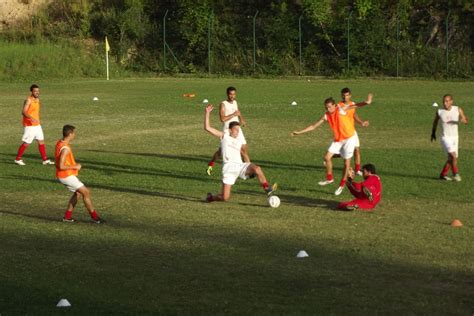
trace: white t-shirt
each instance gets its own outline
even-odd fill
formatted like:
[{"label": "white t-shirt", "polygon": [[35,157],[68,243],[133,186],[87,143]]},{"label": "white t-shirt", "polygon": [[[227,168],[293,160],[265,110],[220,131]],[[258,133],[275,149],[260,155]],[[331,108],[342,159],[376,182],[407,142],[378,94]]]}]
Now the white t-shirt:
[{"label": "white t-shirt", "polygon": [[438,115],[440,119],[440,123],[442,128],[442,132],[441,137],[458,137],[459,112],[459,108],[456,106],[451,106],[449,111],[443,108],[438,110]]},{"label": "white t-shirt", "polygon": [[222,158],[224,163],[243,163],[241,156],[242,139],[236,138],[231,137],[229,133],[225,133],[221,140],[221,144]]},{"label": "white t-shirt", "polygon": [[[227,116],[233,113],[238,110],[238,105],[236,100],[235,99],[232,103],[227,101],[223,101],[222,103],[224,106],[224,112],[225,116]],[[230,122],[237,121],[235,122],[239,122],[239,118],[238,116],[234,116],[229,120],[224,122],[222,127],[224,132],[225,132],[228,130]]]}]

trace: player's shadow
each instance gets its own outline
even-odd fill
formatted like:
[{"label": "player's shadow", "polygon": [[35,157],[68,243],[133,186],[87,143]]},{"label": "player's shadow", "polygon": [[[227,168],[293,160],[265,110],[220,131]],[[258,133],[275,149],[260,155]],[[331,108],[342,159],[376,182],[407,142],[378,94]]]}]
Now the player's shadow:
[{"label": "player's shadow", "polygon": [[[88,182],[86,186],[90,188],[94,188],[101,189],[123,193],[128,193],[142,195],[153,196],[172,199],[194,202],[204,201],[203,199],[199,198],[172,193],[163,192],[151,190],[147,190],[139,188],[123,187],[107,185],[99,184],[91,182]],[[0,179],[19,180],[23,181],[27,180],[31,180],[40,181],[58,184],[59,182],[56,180],[37,177],[25,176],[0,176]]]},{"label": "player's shadow", "polygon": [[1,210],[0,213],[1,214],[11,215],[19,217],[28,218],[39,220],[41,220],[51,222],[59,222],[57,218],[53,218],[44,216],[28,214],[24,213],[18,213],[13,211],[9,211]]}]

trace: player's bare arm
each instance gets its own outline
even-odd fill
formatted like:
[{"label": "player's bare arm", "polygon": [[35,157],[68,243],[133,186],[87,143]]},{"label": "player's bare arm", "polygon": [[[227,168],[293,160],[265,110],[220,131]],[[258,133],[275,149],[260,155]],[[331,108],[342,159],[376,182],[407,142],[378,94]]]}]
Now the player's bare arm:
[{"label": "player's bare arm", "polygon": [[35,119],[31,116],[32,115],[27,114],[27,112],[31,104],[31,101],[28,99],[24,101],[24,103],[22,113],[23,116],[29,119],[34,123],[36,123],[39,121]]},{"label": "player's bare arm", "polygon": [[314,130],[324,123],[325,119],[324,115],[321,119],[310,125],[304,129],[299,131],[294,131],[290,134],[293,136],[295,136],[312,131]]},{"label": "player's bare arm", "polygon": [[76,164],[72,166],[67,166],[65,165],[66,157],[69,151],[67,148],[65,148],[61,150],[61,153],[59,161],[59,166],[60,170],[80,170],[81,168],[81,164]]},{"label": "player's bare arm", "polygon": [[468,119],[465,114],[462,108],[459,107],[458,110],[459,110],[460,120],[462,123],[466,124],[468,123]]},{"label": "player's bare arm", "polygon": [[372,103],[373,99],[373,94],[371,93],[369,93],[366,101],[354,104],[354,105],[349,106],[345,106],[344,105],[343,110],[353,109],[354,108],[362,107],[366,105],[370,105]]},{"label": "player's bare arm", "polygon": [[357,123],[363,127],[365,127],[369,126],[369,122],[368,120],[362,121],[359,116],[355,113],[354,115],[354,119]]},{"label": "player's bare arm", "polygon": [[210,113],[213,109],[213,105],[212,104],[208,104],[205,109],[204,129],[212,135],[218,137],[218,138],[222,138],[224,135],[224,133],[210,126]]},{"label": "player's bare arm", "polygon": [[238,110],[226,116],[225,113],[225,107],[224,103],[221,103],[220,106],[220,110],[219,115],[220,113],[220,118],[221,122],[225,122],[231,119],[236,116],[241,116],[240,111]]},{"label": "player's bare arm", "polygon": [[439,118],[438,112],[436,112],[435,117],[433,122],[431,138],[431,142],[436,141],[436,132],[438,124]]},{"label": "player's bare arm", "polygon": [[240,111],[239,112],[239,119],[241,126],[246,127],[247,125],[246,121],[242,115]]}]

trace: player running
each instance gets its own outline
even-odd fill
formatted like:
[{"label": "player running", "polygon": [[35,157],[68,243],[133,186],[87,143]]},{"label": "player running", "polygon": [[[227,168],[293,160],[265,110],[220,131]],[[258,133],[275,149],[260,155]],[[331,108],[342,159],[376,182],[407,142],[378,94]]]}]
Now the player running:
[{"label": "player running", "polygon": [[214,195],[210,193],[207,194],[207,202],[218,201],[228,201],[230,198],[232,185],[234,185],[238,177],[244,180],[256,176],[258,179],[267,195],[271,195],[277,188],[276,182],[271,188],[269,185],[261,167],[252,163],[242,161],[243,141],[239,135],[241,134],[239,122],[233,121],[229,124],[227,132],[220,131],[210,126],[210,113],[213,109],[213,107],[210,103],[205,110],[204,129],[212,135],[221,139],[221,150],[223,162],[222,173],[222,190],[220,194]]},{"label": "player running", "polygon": [[[459,121],[467,125],[468,120],[462,108],[453,105],[453,97],[448,94],[443,96],[443,108],[437,110],[433,123],[431,141],[436,141],[436,131],[439,120],[441,122],[442,131],[441,134],[441,142],[443,149],[448,153],[448,158],[440,174],[440,179],[450,181],[453,179],[456,181],[461,181],[461,177],[459,174],[457,162],[458,158],[458,146],[459,142],[458,129]],[[452,167],[453,178],[450,178],[447,174]]]},{"label": "player running", "polygon": [[311,125],[300,131],[295,131],[290,135],[294,136],[315,130],[317,128],[326,121],[328,122],[333,132],[334,139],[324,157],[326,168],[326,180],[321,181],[317,184],[323,186],[334,183],[332,163],[332,156],[339,153],[344,160],[344,165],[342,177],[339,187],[335,192],[335,195],[340,195],[344,188],[347,178],[351,160],[353,155],[356,142],[354,125],[351,118],[347,113],[349,110],[364,106],[372,103],[373,95],[369,93],[367,101],[348,106],[348,105],[341,106],[336,104],[333,98],[329,98],[324,101],[326,112],[321,119]]},{"label": "player running", "polygon": [[23,143],[21,145],[18,150],[16,158],[14,161],[17,165],[24,166],[25,164],[21,157],[32,142],[36,139],[38,143],[40,153],[43,161],[42,162],[43,165],[54,165],[54,162],[50,161],[47,157],[44,141],[44,136],[42,128],[40,124],[40,110],[41,104],[39,98],[40,93],[38,85],[33,84],[30,88],[31,95],[24,101],[22,113],[23,119],[24,132],[22,138]]},{"label": "player running", "polygon": [[79,197],[82,195],[84,204],[88,211],[93,222],[97,224],[101,224],[105,222],[100,219],[99,215],[94,209],[88,188],[77,178],[78,173],[81,168],[81,164],[76,163],[69,143],[74,139],[76,134],[74,125],[65,125],[63,128],[63,138],[57,141],[55,150],[56,170],[56,176],[61,183],[70,191],[74,193],[73,194],[69,201],[67,209],[62,222],[76,222],[72,217],[72,213],[77,203]]},{"label": "player running", "polygon": [[[227,88],[226,92],[227,94],[227,100],[221,102],[219,111],[220,119],[223,124],[222,126],[222,130],[224,133],[228,132],[230,122],[240,122],[242,126],[246,127],[246,123],[241,113],[238,108],[238,105],[236,99],[236,88],[231,86]],[[239,137],[243,143],[242,150],[242,154],[244,162],[250,162],[248,151],[247,143],[242,131],[240,128]],[[207,173],[210,176],[212,172],[215,162],[221,155],[221,148],[219,148],[214,154],[211,160],[208,164]]]},{"label": "player running", "polygon": [[353,210],[357,209],[371,211],[375,208],[380,201],[381,197],[382,189],[381,181],[376,172],[375,166],[372,164],[367,164],[362,167],[362,170],[364,181],[358,183],[353,181],[355,174],[354,170],[350,170],[347,183],[348,189],[355,198],[354,200],[347,202],[341,202],[338,206],[339,209],[346,210]]},{"label": "player running", "polygon": [[[355,172],[357,175],[362,176],[361,167],[360,143],[360,141],[356,130],[355,135],[356,140],[355,141],[354,156]],[[350,89],[346,87],[341,90],[342,101],[337,104],[340,106],[348,106],[356,104],[351,99],[352,95]],[[355,108],[347,111],[347,113],[352,119],[354,126],[355,131],[355,122],[356,122],[363,127],[367,127],[369,125],[369,121],[362,121],[358,116]]]}]

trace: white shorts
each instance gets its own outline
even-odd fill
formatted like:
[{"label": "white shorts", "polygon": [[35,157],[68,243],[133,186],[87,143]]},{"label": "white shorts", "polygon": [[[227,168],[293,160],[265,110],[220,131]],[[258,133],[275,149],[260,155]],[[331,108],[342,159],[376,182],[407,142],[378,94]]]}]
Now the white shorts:
[{"label": "white shorts", "polygon": [[[332,145],[336,142],[332,142],[329,147],[328,151],[334,154],[340,154],[340,150],[338,150],[338,146],[340,145]],[[356,133],[352,136],[355,137],[355,147],[358,148],[360,147],[360,141],[357,132],[354,132]]]},{"label": "white shorts", "polygon": [[222,170],[222,180],[224,184],[233,185],[239,177],[244,180],[245,180],[249,177],[246,175],[246,172],[251,163],[225,163]]},{"label": "white shorts", "polygon": [[83,186],[85,185],[76,177],[77,176],[72,175],[65,178],[58,178],[59,182],[60,182],[67,187],[68,190],[72,192],[75,192]]},{"label": "white shorts", "polygon": [[332,142],[329,147],[327,151],[333,154],[340,154],[343,159],[349,159],[353,157],[354,150],[356,146],[356,143],[358,139],[358,135],[353,135],[353,136],[349,138],[339,142]]},{"label": "white shorts", "polygon": [[458,157],[458,137],[442,137],[441,140],[441,144],[444,150],[448,153],[455,153],[456,157]]},{"label": "white shorts", "polygon": [[24,129],[24,133],[22,137],[22,141],[26,143],[31,144],[35,139],[40,141],[44,140],[44,136],[43,131],[41,125],[36,125],[38,126],[25,126]]},{"label": "white shorts", "polygon": [[[243,133],[242,128],[240,128],[238,137],[236,138],[239,139],[242,143],[243,145],[247,144],[246,140]],[[230,129],[226,128],[222,131],[225,133],[229,134],[229,130]]]}]

